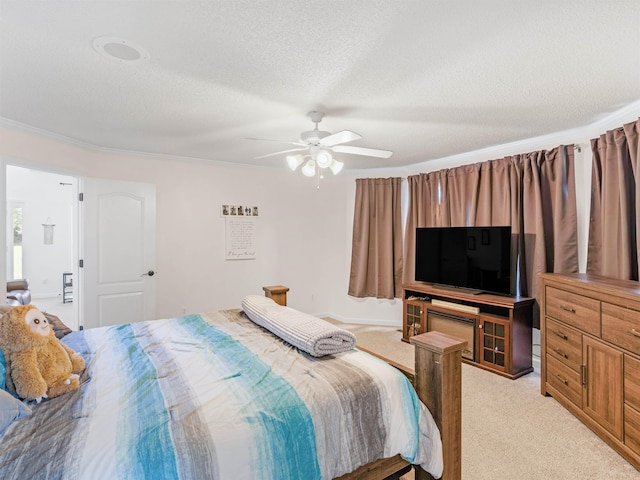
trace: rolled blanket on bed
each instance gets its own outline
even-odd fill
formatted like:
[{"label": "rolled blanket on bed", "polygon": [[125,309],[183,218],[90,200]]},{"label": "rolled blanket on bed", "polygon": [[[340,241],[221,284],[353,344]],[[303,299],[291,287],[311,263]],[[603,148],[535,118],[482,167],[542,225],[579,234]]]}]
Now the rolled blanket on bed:
[{"label": "rolled blanket on bed", "polygon": [[254,322],[270,331],[292,345],[316,357],[345,352],[354,348],[356,341],[355,335],[324,320],[296,310],[292,308],[279,305],[269,298],[258,295],[246,295],[242,301],[242,308],[247,316]]}]

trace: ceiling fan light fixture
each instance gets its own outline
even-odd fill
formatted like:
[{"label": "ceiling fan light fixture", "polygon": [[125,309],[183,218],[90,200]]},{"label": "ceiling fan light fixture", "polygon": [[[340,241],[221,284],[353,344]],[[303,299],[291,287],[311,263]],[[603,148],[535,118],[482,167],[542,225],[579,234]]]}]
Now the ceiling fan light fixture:
[{"label": "ceiling fan light fixture", "polygon": [[333,159],[330,164],[329,167],[334,175],[338,174],[342,169],[344,165],[344,163]]},{"label": "ceiling fan light fixture", "polygon": [[298,155],[289,155],[286,157],[287,163],[289,167],[292,171],[295,171],[299,165],[300,166],[303,162],[304,158],[301,154],[296,154]]},{"label": "ceiling fan light fixture", "polygon": [[319,182],[327,168],[335,175],[342,171],[344,163],[334,158],[333,153],[340,154],[360,155],[381,158],[388,158],[394,153],[389,150],[374,149],[344,144],[363,138],[360,134],[347,130],[332,133],[319,129],[319,125],[325,114],[319,111],[309,111],[308,116],[316,126],[313,130],[305,131],[300,134],[300,141],[294,142],[254,138],[248,138],[254,140],[263,140],[293,145],[297,147],[255,157],[257,159],[270,157],[276,155],[286,155],[287,164],[292,171],[296,171],[298,167],[302,166],[301,171],[303,175],[310,177],[317,176]]},{"label": "ceiling fan light fixture", "polygon": [[314,160],[310,159],[310,161],[309,159],[301,170],[302,174],[308,177],[312,177],[315,176],[316,170],[316,164]]},{"label": "ceiling fan light fixture", "polygon": [[323,169],[328,167],[332,164],[333,158],[330,152],[326,150],[320,150],[316,157],[317,166]]}]

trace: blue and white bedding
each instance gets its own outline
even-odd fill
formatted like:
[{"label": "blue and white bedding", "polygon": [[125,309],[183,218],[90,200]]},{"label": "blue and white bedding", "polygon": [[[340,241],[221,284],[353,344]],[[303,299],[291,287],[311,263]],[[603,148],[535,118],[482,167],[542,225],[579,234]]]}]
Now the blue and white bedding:
[{"label": "blue and white bedding", "polygon": [[0,479],[46,478],[51,479],[266,479],[332,479],[377,459],[401,454],[406,460],[420,465],[437,478],[442,474],[442,448],[436,424],[403,374],[378,359],[359,350],[319,358],[303,353],[249,320],[239,309],[86,330],[65,336],[64,341],[85,358],[87,367],[81,378],[80,390],[35,405],[31,416],[14,422],[0,439]]}]

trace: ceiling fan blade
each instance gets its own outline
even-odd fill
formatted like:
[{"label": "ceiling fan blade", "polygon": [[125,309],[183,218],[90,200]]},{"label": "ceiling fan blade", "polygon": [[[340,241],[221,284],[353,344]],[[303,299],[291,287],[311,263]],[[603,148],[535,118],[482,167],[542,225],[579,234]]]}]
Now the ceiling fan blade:
[{"label": "ceiling fan blade", "polygon": [[369,156],[381,158],[389,158],[393,153],[392,151],[359,147],[342,145],[338,145],[331,148],[334,152]]},{"label": "ceiling fan blade", "polygon": [[319,143],[324,146],[331,147],[335,145],[341,144],[360,139],[362,138],[362,136],[354,132],[347,130],[343,130],[343,131],[332,134],[325,137],[320,140]]},{"label": "ceiling fan blade", "polygon": [[266,141],[280,143],[293,145],[302,146],[306,146],[306,144],[305,143],[297,142],[285,141],[270,139],[257,138],[249,137],[245,137],[245,139],[251,140]]},{"label": "ceiling fan blade", "polygon": [[253,158],[256,159],[260,159],[292,152],[298,151],[302,151],[307,150],[307,147],[303,148],[299,148],[280,151],[268,154],[255,157]]}]

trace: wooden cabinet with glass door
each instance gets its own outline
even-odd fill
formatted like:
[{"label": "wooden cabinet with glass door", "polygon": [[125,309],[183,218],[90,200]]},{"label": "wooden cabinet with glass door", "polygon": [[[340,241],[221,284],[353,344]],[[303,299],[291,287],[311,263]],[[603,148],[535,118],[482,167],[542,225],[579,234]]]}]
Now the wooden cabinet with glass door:
[{"label": "wooden cabinet with glass door", "polygon": [[510,371],[509,359],[510,357],[508,350],[509,346],[509,321],[495,315],[482,314],[479,320],[480,342],[480,351],[479,360],[481,364],[503,372]]},{"label": "wooden cabinet with glass door", "polygon": [[410,298],[404,300],[404,316],[402,341],[409,342],[410,337],[426,332],[426,315],[425,300]]}]

